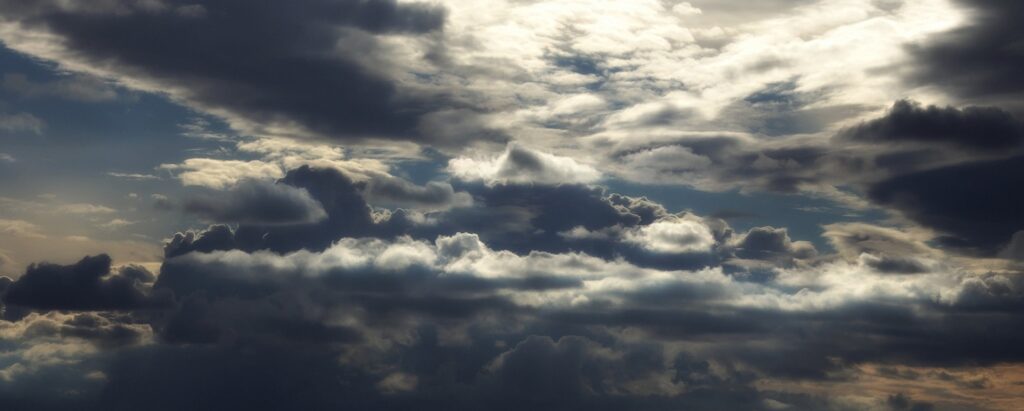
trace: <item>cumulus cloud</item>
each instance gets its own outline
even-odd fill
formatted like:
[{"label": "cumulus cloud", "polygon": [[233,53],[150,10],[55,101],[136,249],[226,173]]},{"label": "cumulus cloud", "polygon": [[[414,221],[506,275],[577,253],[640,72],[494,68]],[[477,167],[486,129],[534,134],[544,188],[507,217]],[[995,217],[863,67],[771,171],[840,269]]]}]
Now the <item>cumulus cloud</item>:
[{"label": "cumulus cloud", "polygon": [[714,237],[708,227],[698,221],[684,217],[678,218],[663,219],[641,227],[634,233],[628,234],[627,241],[640,245],[644,249],[658,253],[673,253],[708,252],[715,243]]}]

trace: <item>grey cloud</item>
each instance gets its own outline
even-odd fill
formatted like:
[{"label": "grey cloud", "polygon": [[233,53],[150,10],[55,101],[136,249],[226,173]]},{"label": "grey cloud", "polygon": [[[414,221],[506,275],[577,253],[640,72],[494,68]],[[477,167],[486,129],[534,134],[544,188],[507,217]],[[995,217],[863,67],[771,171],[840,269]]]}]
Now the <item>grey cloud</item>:
[{"label": "grey cloud", "polygon": [[1023,261],[1024,261],[1024,230],[1014,233],[1006,247],[1000,252],[1000,257]]},{"label": "grey cloud", "polygon": [[186,199],[182,207],[185,211],[216,222],[271,225],[282,224],[314,223],[327,218],[327,214],[319,203],[304,189],[262,180],[247,180],[239,183],[224,193],[210,193]]},{"label": "grey cloud", "polygon": [[176,233],[170,240],[165,242],[164,247],[164,253],[166,259],[194,251],[207,252],[218,250],[228,250],[237,248],[234,232],[227,225],[212,225],[206,229],[198,232],[194,231],[188,231]]},{"label": "grey cloud", "polygon": [[377,229],[369,206],[359,192],[360,188],[341,172],[333,169],[318,169],[304,166],[288,172],[278,183],[306,190],[312,198],[319,202],[328,217],[318,222],[285,226],[270,226],[259,224],[242,224],[235,233],[235,238],[241,248],[249,250],[268,248],[275,251],[292,251],[304,248],[320,251],[340,237],[359,237],[373,234]]},{"label": "grey cloud", "polygon": [[[601,189],[578,185],[486,184],[464,183],[450,189],[454,196],[447,198],[449,189],[441,184],[418,187],[402,181],[355,183],[337,170],[302,167],[289,172],[278,184],[306,190],[312,198],[321,204],[328,217],[320,221],[285,225],[243,223],[235,230],[218,225],[203,233],[180,233],[168,244],[165,254],[169,257],[183,254],[193,250],[202,251],[224,250],[236,248],[249,251],[264,249],[285,252],[302,249],[323,250],[339,238],[373,236],[388,238],[405,235],[426,239],[463,232],[476,233],[495,248],[524,253],[534,250],[557,252],[578,249],[605,256],[612,252],[609,244],[568,241],[560,233],[579,227],[591,230],[598,230],[618,225],[626,227],[649,224],[668,215],[662,206],[645,199],[608,194]],[[389,214],[375,215],[364,197],[379,199],[386,194],[392,201],[419,202],[421,207],[442,206],[437,202],[450,201],[449,206],[467,205],[417,216],[408,211],[398,210]],[[238,202],[240,209],[260,206],[251,202]],[[670,255],[649,258],[671,260]]]},{"label": "grey cloud", "polygon": [[958,0],[959,4],[967,7],[971,12],[965,25],[930,38],[909,48],[918,60],[909,79],[915,83],[931,85],[968,99],[987,98],[1005,101],[1015,105],[1014,98],[1024,91],[1024,79],[1019,74],[1024,68],[1024,53],[1020,52],[1020,42],[1024,35],[1024,31],[1015,17],[1024,14],[1024,5],[1014,0]]},{"label": "grey cloud", "polygon": [[427,139],[418,129],[421,118],[429,112],[459,105],[452,98],[402,85],[385,74],[393,71],[386,58],[364,61],[366,56],[386,54],[376,35],[426,37],[444,28],[445,10],[425,3],[399,3],[393,0],[339,2],[310,0],[299,6],[269,1],[238,2],[214,1],[202,3],[202,13],[177,13],[189,4],[176,1],[158,2],[163,6],[144,8],[133,2],[107,2],[107,8],[88,9],[72,7],[60,2],[40,2],[29,8],[12,1],[1,4],[7,24],[19,22],[24,33],[45,33],[53,36],[59,46],[45,52],[8,38],[11,47],[74,65],[88,66],[106,75],[137,81],[147,89],[160,90],[193,107],[222,115],[233,125],[253,134],[282,132],[299,138],[310,134],[327,138],[357,138],[372,137]]},{"label": "grey cloud", "polygon": [[455,191],[449,183],[431,181],[421,187],[403,179],[392,177],[379,177],[370,180],[367,184],[364,192],[367,200],[373,204],[388,207],[406,207],[430,211],[445,210],[453,207],[468,206],[472,204],[472,199],[467,193]]},{"label": "grey cloud", "polygon": [[840,137],[862,142],[898,143],[902,142],[943,143],[970,149],[985,150],[1003,150],[1019,148],[1024,144],[1024,124],[1011,114],[996,107],[980,107],[970,106],[962,109],[932,106],[923,107],[918,103],[907,100],[900,100],[895,103],[884,117],[866,122],[839,132]]},{"label": "grey cloud", "polygon": [[874,202],[899,210],[918,223],[938,230],[946,235],[942,240],[945,244],[971,251],[992,255],[1007,244],[1014,233],[1024,228],[1024,215],[1018,211],[1024,208],[1024,193],[1013,188],[1024,186],[1024,157],[1012,157],[1001,160],[973,162],[903,175],[884,180],[870,187],[868,195]]},{"label": "grey cloud", "polygon": [[59,330],[61,336],[83,339],[104,348],[110,348],[134,345],[140,343],[152,333],[148,325],[133,324],[131,318],[124,318],[115,314],[101,313],[80,313],[63,322]]},{"label": "grey cloud", "polygon": [[75,311],[100,310],[126,310],[143,308],[161,303],[159,299],[152,299],[140,285],[132,269],[130,276],[111,275],[111,258],[105,254],[91,257],[87,257],[72,265],[61,265],[45,263],[31,265],[22,276],[8,286],[1,298],[9,311],[12,306],[42,310],[71,310]]},{"label": "grey cloud", "polygon": [[824,237],[828,239],[840,256],[850,261],[859,261],[879,272],[897,274],[914,274],[928,272],[928,268],[919,258],[923,256],[933,257],[936,252],[923,242],[902,231],[861,223],[837,223],[825,226]]},{"label": "grey cloud", "polygon": [[733,253],[740,258],[773,261],[781,265],[792,265],[795,259],[805,260],[817,256],[817,251],[811,243],[804,241],[791,241],[786,228],[762,227],[754,227],[735,240]]}]

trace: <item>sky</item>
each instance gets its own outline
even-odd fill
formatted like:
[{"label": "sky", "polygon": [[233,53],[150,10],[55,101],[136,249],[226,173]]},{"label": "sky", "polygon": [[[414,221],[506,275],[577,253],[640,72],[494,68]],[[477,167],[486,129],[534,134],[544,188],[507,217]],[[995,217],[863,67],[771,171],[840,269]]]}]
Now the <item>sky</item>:
[{"label": "sky", "polygon": [[301,0],[286,2],[266,0],[0,0],[0,410],[322,410],[785,410],[860,411],[1017,410],[1024,401],[1024,52],[1024,3],[1012,0]]}]

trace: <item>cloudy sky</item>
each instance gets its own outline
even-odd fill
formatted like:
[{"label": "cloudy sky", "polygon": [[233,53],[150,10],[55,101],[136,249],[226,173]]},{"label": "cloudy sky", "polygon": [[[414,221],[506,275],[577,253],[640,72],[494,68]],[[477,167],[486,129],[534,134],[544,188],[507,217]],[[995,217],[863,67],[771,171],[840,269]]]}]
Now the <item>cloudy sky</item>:
[{"label": "cloudy sky", "polygon": [[0,0],[0,408],[5,410],[360,409],[389,410],[1017,410],[1024,401],[1024,27],[1024,3],[1014,0],[308,0],[284,2],[267,0]]}]

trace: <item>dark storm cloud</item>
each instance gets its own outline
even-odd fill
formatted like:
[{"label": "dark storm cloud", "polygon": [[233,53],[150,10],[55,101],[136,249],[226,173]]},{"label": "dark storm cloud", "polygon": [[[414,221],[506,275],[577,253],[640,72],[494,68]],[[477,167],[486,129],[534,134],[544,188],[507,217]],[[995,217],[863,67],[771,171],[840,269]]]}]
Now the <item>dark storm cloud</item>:
[{"label": "dark storm cloud", "polygon": [[196,4],[171,0],[148,2],[113,1],[94,7],[80,7],[60,2],[35,2],[30,5],[15,1],[0,2],[5,20],[21,22],[23,30],[50,33],[67,49],[59,57],[167,90],[172,96],[198,108],[212,111],[256,134],[270,128],[294,130],[290,133],[305,137],[304,132],[328,138],[355,138],[375,136],[424,139],[416,129],[425,113],[456,104],[447,97],[426,94],[402,87],[388,77],[393,67],[367,56],[385,54],[375,35],[430,36],[444,27],[445,11],[437,6],[388,0],[360,1],[304,0],[301,4],[270,1],[217,0]]},{"label": "dark storm cloud", "polygon": [[142,290],[134,268],[130,270],[129,277],[118,274],[111,275],[111,258],[105,254],[85,258],[72,265],[61,265],[46,263],[35,264],[28,267],[25,274],[9,285],[2,295],[2,300],[8,307],[13,306],[42,310],[126,310],[142,308],[159,302],[152,299]]},{"label": "dark storm cloud", "polygon": [[868,195],[872,201],[885,206],[895,208],[922,225],[936,229],[946,235],[942,239],[945,244],[974,250],[987,254],[993,254],[1010,242],[1012,234],[1024,228],[1024,193],[1018,187],[1024,187],[1024,157],[1017,156],[1002,160],[975,162],[913,173],[884,180],[870,187]]},{"label": "dark storm cloud", "polygon": [[275,225],[317,222],[328,217],[321,205],[304,189],[262,180],[247,180],[241,182],[225,193],[211,193],[187,199],[182,206],[185,211],[216,222]]},{"label": "dark storm cloud", "polygon": [[920,84],[933,85],[965,98],[990,98],[1005,99],[1014,104],[1012,98],[1024,91],[1024,76],[1019,75],[1024,69],[1024,55],[1021,51],[1021,42],[1024,38],[1024,28],[1019,23],[1019,16],[1024,15],[1024,4],[1014,0],[957,0],[970,11],[966,25],[932,37],[909,48],[919,61],[910,79]]},{"label": "dark storm cloud", "polygon": [[906,99],[895,102],[885,117],[869,121],[840,132],[840,137],[857,141],[890,143],[911,142],[948,144],[964,148],[983,150],[1003,150],[1019,148],[1024,144],[1024,123],[1011,114],[996,107],[966,107],[961,110],[952,107],[922,106],[918,103]]}]

